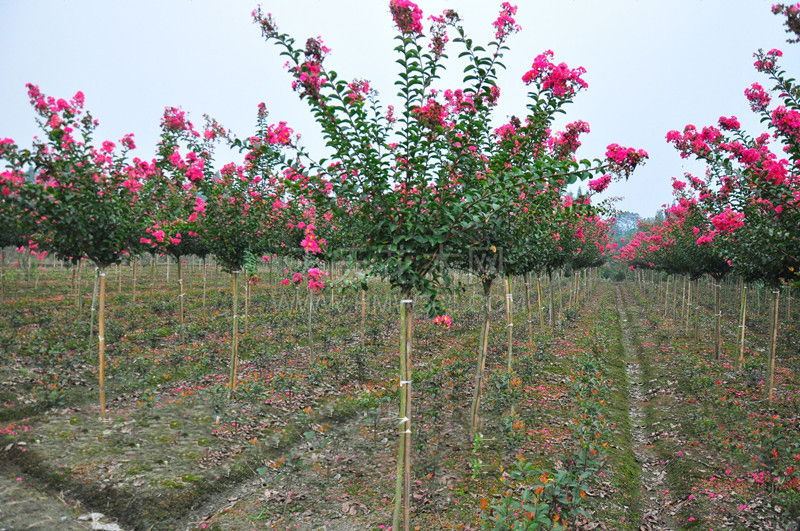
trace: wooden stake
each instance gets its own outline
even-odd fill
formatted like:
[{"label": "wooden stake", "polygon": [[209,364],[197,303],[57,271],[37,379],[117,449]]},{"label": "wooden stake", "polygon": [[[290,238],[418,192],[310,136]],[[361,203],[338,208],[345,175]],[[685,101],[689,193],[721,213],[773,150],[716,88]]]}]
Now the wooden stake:
[{"label": "wooden stake", "polygon": [[475,384],[471,409],[471,426],[473,438],[478,432],[478,424],[480,402],[481,398],[485,375],[485,368],[488,346],[488,340],[490,325],[491,299],[492,278],[482,280],[484,299],[483,318],[479,341],[478,361],[476,371]]},{"label": "wooden stake", "polygon": [[399,436],[396,485],[392,529],[399,530],[401,503],[403,518],[403,530],[408,531],[410,527],[410,491],[411,471],[410,466],[411,432],[411,343],[413,328],[413,303],[410,290],[404,290],[400,304],[400,381],[399,389],[400,401],[398,432]]},{"label": "wooden stake", "polygon": [[105,379],[105,327],[104,314],[105,298],[106,276],[105,271],[99,270],[100,285],[100,289],[98,315],[98,337],[99,359],[99,368],[98,377],[99,381],[100,409],[101,419],[106,420],[106,405],[104,379]]},{"label": "wooden stake", "polygon": [[232,350],[230,372],[230,390],[229,395],[232,396],[236,389],[238,374],[238,298],[237,279],[238,271],[232,271],[233,291],[233,323]]},{"label": "wooden stake", "polygon": [[738,368],[741,372],[745,360],[744,356],[745,342],[746,318],[747,294],[747,286],[743,281],[741,289],[740,325],[739,323],[740,332],[739,336],[739,354],[737,362]]},{"label": "wooden stake", "polygon": [[768,366],[768,399],[773,401],[774,395],[774,373],[776,356],[777,340],[779,320],[779,301],[780,291],[776,288],[773,292],[773,309],[771,334],[770,351]]},{"label": "wooden stake", "polygon": [[507,326],[506,324],[508,345],[507,354],[507,370],[512,371],[513,355],[513,318],[512,314],[513,310],[513,295],[510,286],[509,278],[507,275],[504,279],[504,283],[506,304],[506,308]]}]

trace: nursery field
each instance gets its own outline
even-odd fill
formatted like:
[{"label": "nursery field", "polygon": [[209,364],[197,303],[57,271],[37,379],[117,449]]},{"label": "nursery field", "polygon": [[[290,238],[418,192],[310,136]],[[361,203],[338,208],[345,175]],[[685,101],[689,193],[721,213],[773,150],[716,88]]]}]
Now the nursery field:
[{"label": "nursery field", "polygon": [[[229,386],[232,318],[230,276],[193,261],[184,267],[185,325],[181,327],[175,269],[139,267],[135,289],[131,266],[109,270],[106,305],[106,420],[99,416],[96,331],[92,327],[92,272],[86,267],[81,281],[70,269],[48,266],[24,275],[19,269],[8,272],[0,318],[0,529],[390,529],[394,502],[398,423],[399,294],[372,280],[367,291],[331,288],[310,299],[281,283],[282,268],[260,265],[257,282],[249,283],[246,317],[240,318],[239,373],[235,393]],[[744,364],[739,368],[738,290],[736,284],[722,286],[722,352],[715,361],[711,288],[694,295],[699,309],[690,315],[679,281],[639,275],[615,283],[596,272],[542,281],[542,301],[555,309],[528,317],[523,280],[512,280],[514,327],[508,327],[502,282],[492,293],[489,347],[477,430],[472,430],[470,406],[475,385],[482,291],[472,276],[457,277],[462,288],[445,301],[453,324],[448,329],[417,313],[412,358],[411,529],[694,529],[797,529],[800,516],[800,338],[796,308],[782,306],[773,400],[766,399],[768,296],[751,289]],[[352,271],[334,266],[331,286],[345,287]],[[513,330],[513,368],[508,371],[508,329]]]}]

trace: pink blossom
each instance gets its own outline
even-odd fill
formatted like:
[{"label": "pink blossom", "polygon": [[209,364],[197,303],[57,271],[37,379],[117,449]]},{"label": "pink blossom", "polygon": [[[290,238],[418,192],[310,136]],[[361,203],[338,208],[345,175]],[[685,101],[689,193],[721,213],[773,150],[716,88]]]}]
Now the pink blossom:
[{"label": "pink blossom", "polygon": [[581,77],[586,71],[582,66],[572,70],[563,62],[557,65],[551,62],[553,51],[548,50],[535,58],[531,69],[523,75],[522,80],[528,85],[532,83],[540,84],[543,90],[552,90],[553,94],[559,97],[571,97],[579,90],[589,86]]},{"label": "pink blossom", "polygon": [[769,95],[759,83],[753,83],[749,88],[745,89],[745,95],[748,100],[753,111],[762,111],[766,109],[770,103],[771,99]]},{"label": "pink blossom", "polygon": [[446,314],[434,317],[434,323],[444,328],[450,328],[452,324],[452,321],[450,316]]},{"label": "pink blossom", "polygon": [[496,30],[495,38],[503,42],[511,33],[515,33],[521,30],[520,25],[514,20],[513,15],[516,15],[517,10],[517,6],[513,6],[508,2],[502,2],[500,14],[493,24]]},{"label": "pink blossom", "polygon": [[608,187],[611,182],[611,176],[607,174],[596,179],[588,181],[588,185],[590,189],[598,193],[604,191]]},{"label": "pink blossom", "polygon": [[423,30],[422,21],[423,14],[421,9],[414,3],[409,0],[391,0],[390,5],[390,10],[394,21],[401,33],[408,35],[421,35]]}]

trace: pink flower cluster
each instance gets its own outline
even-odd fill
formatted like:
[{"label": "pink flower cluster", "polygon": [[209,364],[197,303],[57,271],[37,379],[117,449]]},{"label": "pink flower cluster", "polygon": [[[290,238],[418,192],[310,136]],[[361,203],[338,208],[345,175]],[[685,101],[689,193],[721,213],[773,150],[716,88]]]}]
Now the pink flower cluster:
[{"label": "pink flower cluster", "polygon": [[162,125],[167,129],[174,131],[180,131],[189,130],[193,128],[192,124],[185,119],[185,112],[176,107],[167,107],[164,112],[162,119]]},{"label": "pink flower cluster", "polygon": [[548,140],[548,144],[551,151],[562,159],[567,159],[573,156],[581,144],[578,136],[582,133],[590,133],[589,123],[578,119],[578,121],[568,124],[564,132],[558,132]]},{"label": "pink flower cluster", "polygon": [[711,222],[718,231],[723,232],[732,232],[735,230],[744,226],[744,214],[740,212],[735,212],[728,207],[726,210],[711,218]]},{"label": "pink flower cluster", "polygon": [[305,253],[318,254],[323,252],[323,248],[326,244],[326,239],[318,239],[315,233],[316,227],[312,224],[308,224],[303,227],[297,226],[305,229],[305,236],[300,245],[305,249]]},{"label": "pink flower cluster", "polygon": [[445,119],[447,116],[447,107],[439,103],[434,99],[430,98],[426,105],[412,109],[412,112],[421,125],[430,129],[434,129],[437,127],[445,127]]},{"label": "pink flower cluster", "polygon": [[344,95],[350,105],[354,105],[363,103],[367,94],[369,94],[370,88],[369,82],[365,80],[355,80],[347,85],[349,91]]},{"label": "pink flower cluster", "polygon": [[775,49],[771,49],[765,54],[760,50],[754,54],[756,60],[754,63],[755,68],[760,72],[764,72],[768,73],[774,70],[777,62],[777,58],[782,57],[782,51]]},{"label": "pink flower cluster", "polygon": [[785,106],[781,105],[772,112],[771,119],[776,128],[788,138],[794,142],[800,142],[800,112],[794,109],[787,109]]},{"label": "pink flower cluster", "polygon": [[264,139],[269,145],[289,145],[293,131],[290,127],[289,128],[286,121],[281,121],[277,124],[272,124],[268,126],[266,137]]},{"label": "pink flower cluster", "polygon": [[423,14],[421,9],[414,3],[409,0],[391,0],[390,5],[390,11],[394,21],[403,35],[421,35],[423,29],[422,22]]},{"label": "pink flower cluster", "polygon": [[437,58],[443,54],[446,43],[449,42],[449,38],[446,32],[446,27],[448,23],[448,19],[457,20],[457,15],[451,10],[446,12],[441,16],[431,15],[429,18],[432,22],[430,30],[431,37],[430,38],[429,48],[433,51],[434,56]]},{"label": "pink flower cluster", "polygon": [[769,106],[771,99],[769,95],[759,83],[754,83],[744,91],[746,97],[750,103],[751,109],[756,112],[765,110]]},{"label": "pink flower cluster", "polygon": [[434,323],[439,326],[443,328],[450,328],[452,325],[452,321],[450,316],[446,314],[434,317]]},{"label": "pink flower cluster", "polygon": [[730,117],[720,117],[718,122],[721,129],[731,131],[739,130],[741,127],[740,123],[734,115]]},{"label": "pink flower cluster", "polygon": [[615,143],[607,146],[606,158],[619,167],[632,169],[634,168],[643,161],[648,158],[647,152],[641,149],[637,150],[634,148],[625,148]]},{"label": "pink flower cluster", "polygon": [[543,90],[551,90],[556,97],[571,97],[579,90],[589,85],[580,77],[587,72],[582,66],[572,70],[563,62],[557,65],[551,61],[554,54],[550,49],[535,58],[531,69],[523,75],[522,80],[529,85],[533,83],[540,84]]},{"label": "pink flower cluster", "polygon": [[[325,285],[322,281],[323,277],[328,275],[328,273],[323,273],[317,268],[311,268],[307,271],[308,283],[308,289],[314,293],[318,293],[325,289]],[[301,272],[294,272],[291,276],[284,279],[279,282],[283,285],[288,285],[293,282],[297,287],[302,283],[305,277]],[[289,275],[290,273],[288,269],[286,269],[284,274]]]},{"label": "pink flower cluster", "polygon": [[611,175],[606,174],[596,179],[588,181],[588,187],[593,191],[599,193],[603,191],[610,185],[611,181]]},{"label": "pink flower cluster", "polygon": [[507,36],[513,33],[519,32],[521,29],[520,25],[516,23],[513,17],[517,12],[517,6],[513,6],[508,2],[503,2],[501,5],[501,10],[498,18],[494,21],[493,25],[496,31],[495,38],[502,42],[507,38]]}]

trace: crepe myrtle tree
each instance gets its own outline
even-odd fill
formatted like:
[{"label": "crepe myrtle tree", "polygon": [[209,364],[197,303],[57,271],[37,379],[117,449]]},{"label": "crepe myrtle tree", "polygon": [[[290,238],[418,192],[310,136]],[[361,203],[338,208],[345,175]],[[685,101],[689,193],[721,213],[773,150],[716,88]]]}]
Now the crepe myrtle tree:
[{"label": "crepe myrtle tree", "polygon": [[143,169],[135,162],[128,162],[126,155],[134,146],[132,135],[125,135],[120,142],[120,150],[114,142],[107,141],[95,146],[93,135],[98,123],[84,108],[84,94],[79,92],[70,100],[47,97],[36,85],[28,84],[28,95],[37,115],[37,122],[45,134],[42,139],[35,138],[30,150],[20,148],[8,138],[0,143],[0,154],[11,174],[19,177],[26,168],[33,171],[34,180],[20,182],[14,178],[13,192],[5,195],[33,220],[31,240],[62,257],[78,260],[82,258],[90,259],[99,270],[100,286],[98,319],[99,337],[99,384],[101,417],[105,419],[105,342],[104,333],[105,271],[108,266],[119,263],[128,252],[135,233],[137,195],[143,179]]},{"label": "crepe myrtle tree", "polygon": [[[233,145],[246,152],[243,164],[228,163],[217,173],[207,170],[211,175],[197,182],[199,193],[205,198],[204,213],[198,232],[207,248],[215,255],[223,270],[232,274],[233,292],[233,336],[230,369],[230,391],[235,393],[238,376],[238,274],[267,246],[286,240],[285,224],[290,220],[296,225],[305,212],[304,208],[312,204],[304,194],[308,187],[309,178],[288,165],[283,152],[295,149],[291,130],[286,123],[268,124],[266,107],[259,104],[256,134],[245,140],[230,138]],[[312,225],[304,228],[305,237],[300,245],[308,252],[313,253],[322,251]]]},{"label": "crepe myrtle tree", "polygon": [[[494,24],[495,38],[485,46],[477,45],[466,35],[454,10],[430,18],[433,23],[425,35],[422,10],[410,0],[391,0],[389,7],[396,27],[397,105],[383,105],[366,79],[344,80],[324,62],[330,51],[319,38],[308,38],[303,45],[279,30],[275,20],[259,8],[251,13],[267,41],[277,44],[287,61],[293,89],[307,102],[326,141],[329,159],[309,159],[308,166],[330,190],[320,210],[332,212],[335,226],[358,226],[363,236],[362,252],[371,262],[372,270],[400,291],[400,413],[396,495],[393,528],[399,528],[402,507],[404,530],[410,526],[411,354],[414,295],[423,299],[430,314],[440,313],[437,296],[441,288],[448,285],[448,269],[441,255],[461,251],[456,244],[458,234],[481,225],[489,216],[502,216],[522,185],[535,182],[544,183],[554,175],[551,158],[524,159],[525,145],[519,150],[521,162],[515,165],[514,153],[507,150],[498,151],[491,121],[500,93],[496,79],[509,36],[520,29],[513,17],[517,8],[505,2]],[[519,125],[532,135],[519,140],[538,146],[550,115],[559,111],[559,99],[585,85],[578,71],[550,62],[552,51],[540,56],[522,80],[535,86],[531,122]],[[453,31],[453,42],[460,48],[459,59],[464,69],[463,86],[455,90],[442,90],[435,86],[448,58],[444,51],[450,39],[447,31]],[[560,165],[557,171],[566,181],[588,176],[594,170],[591,162]],[[628,171],[643,155],[634,150],[625,150],[621,160]]]},{"label": "crepe myrtle tree", "polygon": [[773,288],[773,312],[770,355],[768,365],[768,398],[773,399],[775,352],[777,342],[779,287],[788,282],[797,282],[800,271],[800,241],[797,230],[800,225],[800,102],[800,88],[792,77],[780,67],[781,50],[755,52],[755,69],[767,77],[773,88],[767,89],[755,82],[744,91],[753,112],[759,115],[767,130],[755,136],[744,131],[736,117],[720,117],[718,126],[706,126],[700,130],[688,124],[682,132],[672,130],[666,137],[685,158],[693,157],[707,164],[706,179],[690,178],[690,183],[707,213],[713,229],[704,236],[719,247],[720,254],[731,263],[734,272],[746,280],[763,282]]},{"label": "crepe myrtle tree", "polygon": [[183,283],[182,257],[192,253],[199,241],[198,230],[199,224],[205,210],[205,203],[198,184],[213,177],[213,152],[218,139],[226,135],[225,130],[213,120],[206,118],[206,126],[202,133],[196,129],[183,110],[175,107],[166,107],[161,119],[161,137],[157,147],[157,152],[140,193],[140,236],[139,243],[149,247],[154,251],[174,258],[178,266],[179,309],[180,335],[183,341],[185,326],[185,291]]},{"label": "crepe myrtle tree", "polygon": [[[25,245],[27,241],[24,236],[23,223],[31,224],[33,220],[21,209],[12,196],[17,194],[17,190],[22,184],[25,178],[23,173],[17,170],[10,169],[0,172],[0,225],[3,229],[0,233],[0,304],[4,304],[6,295],[6,258],[5,249],[9,247],[19,247]],[[9,139],[0,139],[0,153],[5,145],[11,146],[14,142]]]}]

